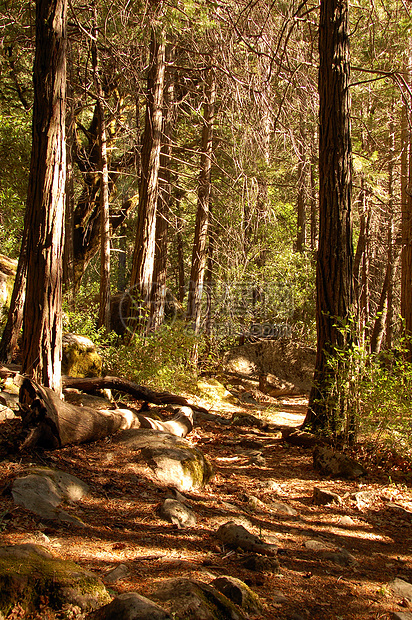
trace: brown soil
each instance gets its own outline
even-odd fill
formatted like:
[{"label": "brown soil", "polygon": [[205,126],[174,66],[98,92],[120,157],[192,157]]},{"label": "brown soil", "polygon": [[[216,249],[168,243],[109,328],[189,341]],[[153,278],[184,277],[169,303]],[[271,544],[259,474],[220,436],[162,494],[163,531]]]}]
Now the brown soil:
[{"label": "brown soil", "polygon": [[[1,544],[41,543],[63,558],[71,559],[100,576],[121,563],[127,565],[130,575],[110,586],[113,594],[134,590],[148,596],[156,583],[166,578],[185,577],[209,582],[216,576],[228,574],[242,579],[255,590],[265,605],[265,612],[250,619],[389,619],[394,610],[408,611],[408,602],[393,594],[387,584],[397,576],[412,583],[412,537],[410,521],[387,504],[393,502],[410,508],[412,497],[410,474],[370,465],[368,476],[361,482],[323,479],[313,468],[311,450],[287,446],[278,432],[266,433],[257,429],[220,426],[211,422],[200,422],[188,438],[208,455],[215,467],[216,476],[203,491],[185,494],[198,519],[197,527],[181,530],[159,518],[158,509],[166,490],[158,485],[151,471],[137,453],[113,444],[110,438],[88,445],[69,447],[53,452],[13,453],[13,439],[18,433],[18,421],[7,421],[0,425],[4,459],[0,463],[2,485],[0,525]],[[90,495],[75,506],[64,507],[84,520],[85,528],[45,521],[12,503],[10,481],[24,473],[29,462],[54,466],[79,477],[90,485]],[[276,574],[253,572],[241,567],[242,553],[222,547],[216,535],[219,524],[233,519],[266,541],[279,544],[280,573]],[[298,425],[303,419],[307,402],[302,397],[279,400],[277,409],[244,405],[243,410],[258,416],[263,413],[277,424]],[[303,545],[309,538],[348,551],[356,561],[342,566]],[[285,503],[297,511],[297,516],[280,515],[269,510],[252,511],[247,502],[252,495],[269,505],[272,500]],[[344,497],[341,505],[318,506],[312,503],[313,487],[322,485]],[[371,498],[365,501],[352,499],[351,494],[360,490],[371,491]],[[52,614],[46,607],[32,618],[69,617]],[[342,517],[351,517],[353,524],[346,524]],[[279,591],[287,598],[286,602],[279,601]],[[230,417],[230,407],[222,414]],[[14,618],[20,617],[16,607]]]}]

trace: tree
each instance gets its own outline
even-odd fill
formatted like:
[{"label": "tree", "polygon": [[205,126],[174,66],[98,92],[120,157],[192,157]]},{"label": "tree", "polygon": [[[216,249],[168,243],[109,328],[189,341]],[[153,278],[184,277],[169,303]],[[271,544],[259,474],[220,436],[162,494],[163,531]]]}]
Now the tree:
[{"label": "tree", "polygon": [[317,336],[317,350],[314,383],[309,402],[309,410],[304,423],[318,429],[328,427],[336,434],[341,431],[342,417],[346,414],[345,403],[332,400],[332,371],[329,358],[337,358],[337,349],[345,349],[350,339],[346,331],[353,301],[352,266],[353,258],[351,212],[352,163],[351,156],[349,77],[348,6],[347,0],[322,0],[320,6],[319,47],[320,60],[319,73],[320,122],[319,139],[319,244],[316,277],[317,303],[316,314]]},{"label": "tree", "polygon": [[64,224],[66,163],[65,142],[66,56],[66,0],[36,0],[36,49],[33,73],[34,91],[34,102],[32,128],[32,150],[25,222],[27,270],[26,298],[23,315],[22,372],[31,376],[34,380],[59,392],[61,388],[62,283],[62,263]]},{"label": "tree", "polygon": [[144,135],[142,149],[142,172],[139,195],[139,205],[137,227],[130,286],[132,304],[130,311],[133,320],[139,313],[140,301],[149,299],[152,285],[154,266],[156,231],[156,218],[158,194],[158,178],[160,163],[161,141],[162,129],[165,65],[165,38],[163,29],[152,26],[152,33],[150,67],[148,75],[148,89]]},{"label": "tree", "polygon": [[192,261],[187,308],[187,318],[193,322],[195,332],[199,333],[201,316],[201,300],[207,257],[207,247],[210,211],[211,181],[211,175],[213,148],[213,128],[215,112],[216,80],[214,68],[210,66],[207,71],[205,91],[204,114],[202,132],[202,139],[200,172],[195,232],[192,255]]}]

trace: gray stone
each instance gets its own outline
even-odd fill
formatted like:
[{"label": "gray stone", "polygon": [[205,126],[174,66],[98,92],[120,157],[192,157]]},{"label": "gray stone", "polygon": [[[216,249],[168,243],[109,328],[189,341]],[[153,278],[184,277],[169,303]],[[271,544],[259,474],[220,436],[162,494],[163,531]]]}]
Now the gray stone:
[{"label": "gray stone", "polygon": [[97,352],[95,344],[87,337],[70,333],[65,333],[62,338],[62,374],[74,377],[100,377],[102,369],[102,358]]},{"label": "gray stone", "polygon": [[150,429],[130,429],[119,433],[114,440],[115,443],[120,443],[132,449],[140,450],[143,457],[154,472],[160,483],[176,488],[182,492],[199,488],[207,484],[213,475],[213,469],[211,464],[198,447],[192,446],[188,440],[168,433]]},{"label": "gray stone", "polygon": [[110,601],[110,597],[103,584],[94,574],[81,568],[73,562],[61,559],[53,555],[45,548],[40,545],[30,544],[17,545],[0,547],[0,589],[1,593],[0,610],[6,613],[14,604],[18,603],[26,610],[31,610],[38,600],[39,596],[46,596],[50,601],[51,607],[60,609],[65,604],[75,605],[86,611],[93,609]]},{"label": "gray stone", "polygon": [[271,510],[279,514],[287,515],[292,516],[296,516],[298,513],[295,509],[286,504],[282,502],[275,501],[271,501],[269,505]]},{"label": "gray stone", "polygon": [[317,487],[313,487],[313,503],[320,505],[326,505],[331,503],[335,503],[339,504],[342,503],[342,498],[338,494],[331,491],[327,489]]},{"label": "gray stone", "polygon": [[187,579],[174,579],[161,582],[152,596],[156,600],[165,604],[170,611],[172,617],[194,620],[247,620],[244,612],[239,608],[223,594],[211,586],[201,582]]},{"label": "gray stone", "polygon": [[313,452],[313,462],[315,470],[316,470],[327,476],[340,477],[350,479],[355,479],[366,474],[367,473],[363,466],[361,465],[355,460],[342,453],[330,448],[323,446],[316,446]]},{"label": "gray stone", "polygon": [[255,553],[260,553],[264,555],[273,556],[277,554],[278,546],[273,544],[268,544],[263,541],[249,532],[246,528],[231,521],[220,526],[217,532],[217,537],[226,545],[235,549],[240,548]]},{"label": "gray stone", "polygon": [[55,519],[80,525],[84,525],[79,519],[58,508],[63,500],[71,502],[79,501],[84,495],[88,493],[88,485],[76,477],[61,471],[48,468],[37,467],[31,469],[29,474],[21,478],[16,478],[12,486],[12,494],[14,502],[18,505],[20,505],[46,519]]},{"label": "gray stone", "polygon": [[322,541],[314,539],[309,539],[304,542],[304,546],[308,549],[314,551],[332,551],[336,548],[334,546],[326,543]]},{"label": "gray stone", "polygon": [[279,573],[279,560],[275,557],[271,557],[263,556],[259,554],[250,554],[243,558],[241,563],[243,567],[251,571],[261,573]]},{"label": "gray stone", "polygon": [[14,419],[16,416],[12,409],[11,409],[7,406],[0,404],[0,421],[3,421],[9,419]]},{"label": "gray stone", "polygon": [[210,585],[218,590],[228,598],[249,613],[258,613],[262,611],[263,606],[256,593],[241,580],[230,576],[222,576],[213,580]]},{"label": "gray stone", "polygon": [[170,620],[171,616],[161,607],[147,598],[135,592],[128,592],[118,596],[110,603],[91,613],[86,617],[90,620]]},{"label": "gray stone", "polygon": [[179,528],[186,527],[193,527],[196,523],[196,516],[194,512],[182,502],[171,498],[166,498],[163,503],[160,509],[160,516],[171,523],[176,524]]},{"label": "gray stone", "polygon": [[395,594],[412,602],[412,584],[399,578],[395,578],[392,582],[389,583],[389,586]]},{"label": "gray stone", "polygon": [[129,568],[124,564],[118,564],[115,568],[109,571],[104,575],[103,580],[105,583],[110,584],[114,583],[126,577],[130,574]]},{"label": "gray stone", "polygon": [[387,505],[387,507],[397,513],[401,516],[409,520],[412,520],[412,511],[409,510],[397,504],[390,502]]}]

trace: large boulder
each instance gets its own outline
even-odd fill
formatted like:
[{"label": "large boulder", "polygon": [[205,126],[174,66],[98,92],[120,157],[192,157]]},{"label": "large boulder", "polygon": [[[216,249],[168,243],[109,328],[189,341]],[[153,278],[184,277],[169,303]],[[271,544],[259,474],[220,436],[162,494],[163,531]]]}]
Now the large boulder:
[{"label": "large boulder", "polygon": [[281,338],[274,340],[262,340],[255,343],[248,343],[233,349],[226,355],[224,365],[225,371],[257,379],[264,379],[261,389],[275,397],[284,394],[309,393],[312,386],[316,355],[316,351],[310,347],[286,338]]},{"label": "large boulder", "polygon": [[112,602],[97,610],[92,612],[87,616],[88,620],[171,620],[171,616],[164,611],[160,606],[143,596],[135,592],[129,592],[121,594],[115,598]]},{"label": "large boulder", "polygon": [[173,618],[180,620],[247,620],[244,612],[233,602],[217,589],[205,583],[188,579],[173,579],[162,581],[157,587],[152,597],[163,604],[170,612]]},{"label": "large boulder", "polygon": [[88,485],[76,477],[59,470],[43,467],[37,467],[31,469],[26,476],[15,479],[12,488],[12,495],[15,503],[46,519],[54,519],[83,526],[82,522],[59,507],[63,501],[72,502],[78,501],[88,493]]},{"label": "large boulder", "polygon": [[62,374],[72,377],[97,377],[101,376],[102,368],[102,359],[97,351],[94,343],[87,337],[70,333],[65,333],[62,339]]},{"label": "large boulder", "polygon": [[17,268],[17,260],[11,259],[0,253],[0,319],[3,309],[9,305],[14,284],[14,281]]},{"label": "large boulder", "polygon": [[213,469],[211,464],[199,448],[193,446],[186,439],[174,436],[165,432],[148,429],[132,429],[123,431],[117,435],[114,441],[121,443],[131,449],[140,450],[143,457],[154,472],[160,483],[173,487],[182,492],[201,488],[207,484],[213,475]]},{"label": "large boulder", "polygon": [[104,605],[109,602],[111,598],[104,585],[94,574],[83,569],[72,561],[63,560],[53,555],[43,546],[32,544],[23,544],[0,547],[0,615],[7,616],[14,606],[18,603],[26,612],[37,610],[42,600],[47,599],[52,609],[61,610],[63,606],[68,604],[77,606],[84,611],[88,611]]},{"label": "large boulder", "polygon": [[347,479],[355,479],[365,475],[367,473],[364,467],[354,459],[345,454],[326,446],[316,446],[313,452],[313,459],[314,469],[327,476],[344,478]]}]

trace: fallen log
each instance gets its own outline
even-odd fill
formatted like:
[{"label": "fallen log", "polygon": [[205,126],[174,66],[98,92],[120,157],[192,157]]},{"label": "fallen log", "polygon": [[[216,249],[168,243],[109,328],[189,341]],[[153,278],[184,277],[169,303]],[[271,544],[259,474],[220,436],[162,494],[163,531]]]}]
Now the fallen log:
[{"label": "fallen log", "polygon": [[62,377],[62,384],[63,388],[76,388],[86,392],[91,392],[101,389],[113,389],[127,393],[139,400],[159,405],[168,404],[175,404],[189,407],[195,411],[208,413],[207,409],[195,405],[188,402],[184,397],[172,394],[168,392],[157,392],[138,384],[123,378],[107,376],[106,377],[88,378]]},{"label": "fallen log", "polygon": [[36,446],[52,449],[71,444],[78,444],[101,439],[121,429],[128,429],[140,424],[136,415],[132,411],[118,409],[114,410],[97,410],[90,407],[81,407],[62,401],[54,391],[36,383],[29,378],[25,378],[21,386],[19,397],[23,425],[30,428],[30,432],[20,449],[30,448]]}]

